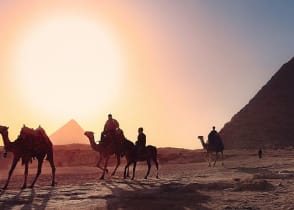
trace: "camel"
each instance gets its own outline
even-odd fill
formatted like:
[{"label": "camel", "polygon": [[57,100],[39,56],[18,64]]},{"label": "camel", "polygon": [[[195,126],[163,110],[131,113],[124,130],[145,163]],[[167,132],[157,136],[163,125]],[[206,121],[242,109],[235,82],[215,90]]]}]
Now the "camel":
[{"label": "camel", "polygon": [[[115,168],[112,174],[112,176],[115,174],[117,169],[120,164],[120,155],[121,157],[120,150],[120,141],[111,137],[110,135],[105,135],[103,141],[107,141],[108,143],[107,145],[102,143],[98,144],[95,143],[94,134],[95,133],[91,131],[87,131],[83,134],[86,135],[88,138],[92,149],[100,153],[100,157],[96,165],[99,168],[103,170],[103,172],[100,178],[100,179],[104,179],[105,173],[107,173],[108,172],[107,167],[108,161],[110,157],[114,154],[115,154],[117,161],[116,167]],[[101,167],[100,164],[103,158],[105,159],[104,166],[105,167]],[[119,137],[119,135],[116,136]]]},{"label": "camel", "polygon": [[44,158],[49,161],[52,171],[52,179],[51,186],[55,186],[55,167],[53,159],[53,147],[51,142],[43,128],[40,127],[34,130],[24,126],[21,130],[20,134],[17,139],[13,142],[10,141],[8,134],[8,127],[0,125],[0,133],[2,137],[4,144],[4,148],[6,152],[13,152],[13,159],[11,167],[9,171],[8,178],[4,187],[2,188],[5,190],[9,183],[12,174],[20,158],[22,159],[22,164],[25,165],[24,182],[22,188],[23,189],[27,187],[28,166],[29,162],[32,162],[32,159],[35,158],[38,160],[38,167],[36,175],[30,187],[33,188],[38,178],[41,173],[41,170]]},{"label": "camel", "polygon": [[216,152],[216,157],[213,166],[215,166],[217,159],[219,151],[221,154],[222,165],[224,165],[223,160],[223,154],[224,146],[220,138],[215,140],[216,141],[210,141],[209,143],[205,143],[204,140],[203,136],[198,136],[199,141],[200,140],[203,147],[207,152],[206,154],[208,159],[209,165],[208,165],[210,168],[211,164],[211,157],[212,153]]},{"label": "camel", "polygon": [[[131,141],[127,140],[124,136],[122,131],[121,129],[119,135],[115,136],[119,139],[113,139],[108,135],[103,136],[105,142],[106,141],[110,141],[108,145],[108,146],[103,145],[103,143],[97,144],[96,143],[94,137],[94,132],[90,131],[87,131],[83,134],[88,137],[90,144],[93,150],[98,152],[100,153],[100,157],[96,165],[96,167],[101,168],[99,169],[103,170],[103,174],[101,175],[100,179],[104,179],[104,175],[108,172],[107,167],[107,163],[109,158],[114,154],[115,154],[117,161],[116,167],[111,175],[111,176],[115,175],[116,171],[120,164],[120,158],[127,154],[126,153],[126,152],[131,150],[128,148],[132,148],[134,145]],[[104,160],[105,158],[105,163],[104,167],[101,167],[100,164],[103,158]]]},{"label": "camel", "polygon": [[132,163],[134,164],[133,167],[133,174],[131,179],[133,180],[135,176],[136,165],[138,161],[146,161],[148,166],[148,169],[144,179],[148,179],[147,178],[150,172],[151,164],[151,160],[155,163],[157,171],[156,178],[158,178],[158,168],[157,153],[157,149],[155,146],[149,145],[147,146],[142,154],[138,155],[137,152],[135,145],[133,143],[133,146],[128,148],[126,152],[127,165],[125,167],[124,174],[124,178],[126,178],[128,174],[127,171],[127,170]]}]

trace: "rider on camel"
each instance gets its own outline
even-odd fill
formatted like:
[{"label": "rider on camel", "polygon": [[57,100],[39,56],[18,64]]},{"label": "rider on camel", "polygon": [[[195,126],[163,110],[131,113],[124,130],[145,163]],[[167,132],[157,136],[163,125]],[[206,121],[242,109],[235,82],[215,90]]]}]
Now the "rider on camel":
[{"label": "rider on camel", "polygon": [[110,134],[108,135],[111,135],[113,137],[114,137],[116,133],[119,129],[119,124],[117,120],[113,118],[112,119],[112,114],[108,114],[108,119],[105,123],[103,132],[101,134],[101,140],[103,143],[104,135]]},{"label": "rider on camel", "polygon": [[141,127],[139,128],[138,129],[138,135],[135,147],[136,147],[136,152],[139,157],[142,153],[144,153],[146,146],[146,136],[143,132],[143,128]]}]

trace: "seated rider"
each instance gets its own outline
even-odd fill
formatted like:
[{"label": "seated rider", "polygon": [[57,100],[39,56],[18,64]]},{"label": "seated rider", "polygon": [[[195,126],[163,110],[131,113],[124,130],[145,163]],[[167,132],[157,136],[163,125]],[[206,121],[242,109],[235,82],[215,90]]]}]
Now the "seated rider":
[{"label": "seated rider", "polygon": [[208,144],[211,143],[212,143],[217,139],[219,134],[218,133],[215,129],[215,126],[211,127],[214,129],[209,133],[208,138]]},{"label": "seated rider", "polygon": [[119,124],[117,120],[111,117],[113,116],[110,114],[108,114],[108,119],[105,124],[104,127],[104,132],[115,132],[118,128],[119,130]]},{"label": "seated rider", "polygon": [[117,120],[113,118],[112,119],[112,114],[108,114],[108,119],[105,124],[104,127],[104,129],[102,133],[101,134],[101,139],[103,142],[103,137],[105,134],[109,134],[113,136],[114,136],[116,131],[119,129],[119,124]]},{"label": "seated rider", "polygon": [[222,147],[222,149],[224,149],[224,145],[221,137],[217,131],[215,130],[215,126],[213,126],[213,130],[209,133],[208,138],[208,144],[212,144],[217,145],[220,147]]},{"label": "seated rider", "polygon": [[141,127],[139,128],[138,129],[138,135],[137,140],[135,144],[136,150],[137,155],[139,155],[143,153],[145,149],[146,145],[146,136],[143,132],[143,128]]}]

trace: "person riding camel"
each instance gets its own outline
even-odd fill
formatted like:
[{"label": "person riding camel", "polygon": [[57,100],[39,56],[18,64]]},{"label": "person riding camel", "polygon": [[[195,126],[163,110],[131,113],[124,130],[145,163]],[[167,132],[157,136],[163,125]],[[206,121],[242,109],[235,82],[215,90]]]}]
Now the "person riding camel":
[{"label": "person riding camel", "polygon": [[136,150],[137,155],[142,155],[140,154],[144,153],[146,146],[146,136],[143,132],[143,128],[141,127],[139,128],[138,129],[138,135],[137,140],[135,144]]},{"label": "person riding camel", "polygon": [[218,144],[222,145],[223,148],[223,144],[222,139],[218,132],[215,130],[215,126],[212,127],[213,130],[209,133],[208,138],[208,144]]},{"label": "person riding camel", "polygon": [[119,129],[119,124],[117,120],[113,118],[112,119],[112,114],[108,114],[108,119],[105,124],[104,127],[104,132],[114,132]]},{"label": "person riding camel", "polygon": [[218,133],[215,129],[215,126],[212,127],[213,130],[209,133],[208,138],[208,143],[213,142],[215,139],[216,141],[217,136],[218,138]]},{"label": "person riding camel", "polygon": [[115,136],[115,134],[119,129],[119,124],[117,120],[113,118],[112,119],[112,114],[108,114],[108,119],[105,123],[103,132],[101,134],[101,142],[103,142],[104,136],[105,135],[109,134],[110,135],[113,137]]}]

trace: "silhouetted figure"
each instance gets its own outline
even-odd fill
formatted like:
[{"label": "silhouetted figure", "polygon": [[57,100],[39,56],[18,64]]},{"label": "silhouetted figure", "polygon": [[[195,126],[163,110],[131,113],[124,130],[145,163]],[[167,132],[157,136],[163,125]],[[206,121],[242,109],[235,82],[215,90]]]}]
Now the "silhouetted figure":
[{"label": "silhouetted figure", "polygon": [[215,126],[212,127],[213,130],[209,133],[208,138],[208,143],[214,143],[217,139],[219,134],[218,133],[215,129]]},{"label": "silhouetted figure", "polygon": [[[133,165],[133,171],[132,180],[135,177],[136,165],[138,161],[146,161],[148,166],[148,169],[146,174],[144,178],[147,179],[148,176],[150,172],[151,165],[151,161],[155,162],[156,171],[157,169],[156,178],[158,178],[158,166],[157,153],[157,149],[156,147],[151,145],[145,146],[146,144],[146,136],[143,132],[143,128],[139,128],[138,131],[139,132],[137,142],[136,140],[136,145],[127,145],[129,146],[125,148],[125,153],[127,161],[127,165],[125,167],[124,174],[124,178],[128,177],[127,176],[127,170],[132,163]],[[137,148],[142,149],[141,151],[139,150],[138,152]]]},{"label": "silhouetted figure", "polygon": [[104,127],[104,132],[114,132],[119,128],[119,124],[117,120],[113,118],[112,119],[112,114],[108,114],[108,119],[105,124]]},{"label": "silhouetted figure", "polygon": [[261,147],[258,152],[258,156],[261,160],[262,156],[262,152],[263,154]]},{"label": "silhouetted figure", "polygon": [[103,132],[101,133],[101,137],[100,139],[102,144],[107,144],[107,142],[103,140],[105,140],[105,135],[111,135],[114,139],[116,131],[119,130],[119,124],[117,120],[113,118],[112,119],[112,114],[108,114],[108,119],[105,123]]},{"label": "silhouetted figure", "polygon": [[138,129],[138,135],[137,140],[135,145],[136,147],[136,152],[138,156],[144,153],[146,145],[146,136],[143,132],[143,128],[141,127],[139,128]]},{"label": "silhouetted figure", "polygon": [[[105,141],[105,142],[109,142],[107,143],[107,147],[105,144],[96,144],[94,137],[94,133],[91,131],[87,131],[83,134],[88,137],[92,149],[100,153],[100,157],[98,163],[97,161],[96,167],[97,167],[103,170],[103,172],[100,178],[100,179],[104,179],[105,173],[109,172],[108,171],[107,167],[109,158],[114,154],[116,156],[117,162],[116,166],[112,174],[113,175],[115,174],[117,169],[120,164],[120,159],[122,154],[125,152],[121,150],[122,148],[126,151],[128,147],[134,148],[134,144],[126,139],[124,136],[122,130],[121,132],[117,132],[115,138],[111,137],[110,133],[104,135]],[[102,167],[101,168],[100,164],[103,160],[104,158],[104,166]],[[128,145],[130,144],[131,146]]]},{"label": "silhouetted figure", "polygon": [[204,140],[203,136],[198,136],[198,139],[200,139],[201,143],[203,147],[203,148],[207,150],[207,157],[209,161],[209,166],[211,166],[211,153],[215,152],[216,154],[216,158],[214,162],[214,166],[215,164],[217,159],[217,155],[219,151],[221,153],[222,163],[223,166],[223,153],[224,147],[223,142],[220,136],[216,130],[215,131],[215,126],[213,126],[212,129],[208,135],[208,139],[206,144],[204,141]]},{"label": "silhouetted figure", "polygon": [[6,189],[8,185],[13,172],[17,164],[20,159],[22,160],[22,164],[25,165],[24,182],[22,188],[26,188],[27,183],[28,171],[28,167],[33,158],[36,158],[38,161],[38,166],[37,173],[30,187],[33,188],[40,174],[44,159],[48,160],[50,164],[52,173],[52,179],[51,186],[55,186],[55,167],[53,157],[53,146],[49,138],[43,128],[40,127],[36,129],[32,129],[25,126],[21,129],[20,134],[15,141],[11,142],[8,136],[8,127],[0,125],[0,133],[2,136],[5,151],[13,153],[13,159],[11,167],[9,171],[8,178],[3,189]]}]

